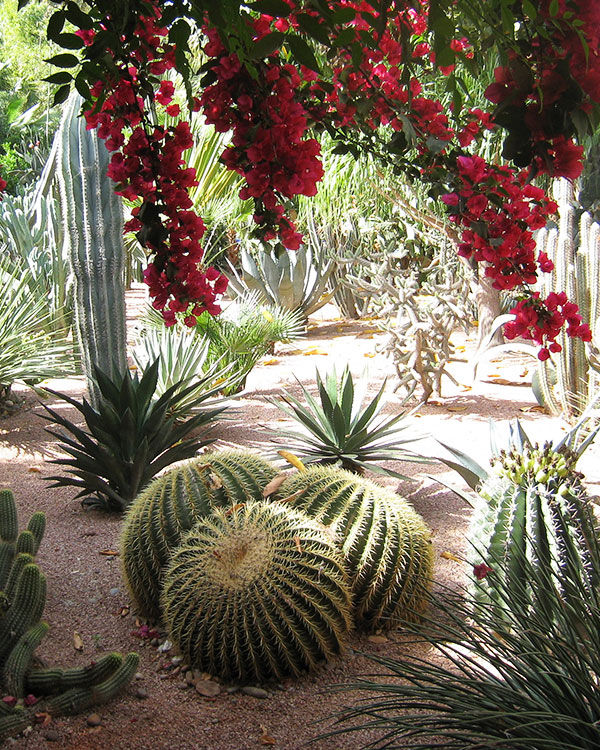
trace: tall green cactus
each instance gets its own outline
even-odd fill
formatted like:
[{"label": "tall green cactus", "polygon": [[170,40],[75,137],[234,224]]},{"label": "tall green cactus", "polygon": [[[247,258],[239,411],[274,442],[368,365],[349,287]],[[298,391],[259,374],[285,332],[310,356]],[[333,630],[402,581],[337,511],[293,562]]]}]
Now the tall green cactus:
[{"label": "tall green cactus", "polygon": [[393,492],[348,471],[329,467],[312,467],[287,479],[276,493],[275,499],[283,500],[321,523],[331,527],[341,545],[351,576],[356,626],[366,631],[395,626],[401,619],[414,619],[424,608],[432,572],[432,549],[429,531],[421,518],[405,500]]},{"label": "tall green cactus", "polygon": [[[589,540],[598,533],[580,475],[574,468],[579,456],[564,446],[557,450],[548,442],[543,448],[533,445],[501,452],[492,471],[479,490],[468,536],[470,547],[468,558],[473,570],[471,590],[474,601],[489,604],[497,599],[496,592],[502,588],[502,602],[512,597],[521,602],[528,591],[527,564],[561,581],[560,571],[567,557],[571,564],[577,563],[583,583],[595,589],[600,581],[593,579],[593,571],[600,569],[592,561]],[[543,606],[543,601],[532,601],[532,606]],[[502,570],[501,580],[495,568]],[[543,600],[543,590],[538,596]]]},{"label": "tall green cactus", "polygon": [[203,518],[174,553],[165,575],[162,603],[165,624],[171,638],[188,664],[226,679],[253,681],[298,674],[315,667],[321,661],[341,652],[350,627],[350,593],[342,554],[321,526],[301,513],[279,503],[253,502],[231,509],[216,509],[210,517]]},{"label": "tall green cactus", "polygon": [[210,513],[213,507],[230,506],[262,498],[262,490],[276,474],[276,469],[270,462],[249,451],[225,450],[202,456],[172,469],[153,481],[131,505],[124,522],[120,543],[123,574],[133,599],[141,613],[154,619],[160,619],[160,589],[163,572],[173,549],[178,546],[184,533],[190,530],[201,517]]},{"label": "tall green cactus", "polygon": [[125,258],[123,247],[123,214],[121,200],[114,192],[114,184],[106,174],[110,159],[110,153],[94,131],[86,129],[85,120],[79,116],[82,100],[74,91],[65,104],[62,119],[57,135],[56,176],[61,202],[65,241],[68,247],[75,280],[75,329],[92,402],[97,405],[100,395],[95,385],[93,365],[97,365],[106,373],[113,377],[126,371],[126,324],[124,294]]},{"label": "tall green cactus", "polygon": [[[584,322],[589,324],[595,339],[600,333],[600,225],[584,212],[577,225],[575,197],[575,188],[569,180],[556,180],[554,187],[554,196],[559,206],[560,218],[558,228],[541,229],[537,237],[538,251],[544,251],[554,263],[554,269],[551,274],[544,274],[540,280],[539,285],[544,298],[551,292],[565,292],[571,301],[578,305]],[[552,413],[563,415],[567,419],[577,418],[585,409],[600,389],[600,372],[592,366],[589,356],[590,350],[580,339],[569,338],[563,331],[558,339],[563,351],[553,355],[551,360],[539,363],[536,379],[541,400]]]}]

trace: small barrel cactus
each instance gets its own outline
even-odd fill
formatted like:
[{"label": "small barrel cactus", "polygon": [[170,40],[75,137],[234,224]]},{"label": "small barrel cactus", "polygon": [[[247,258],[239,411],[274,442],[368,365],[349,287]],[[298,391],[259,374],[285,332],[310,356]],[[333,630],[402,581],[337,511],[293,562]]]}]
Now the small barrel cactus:
[{"label": "small barrel cactus", "polygon": [[210,513],[213,507],[230,506],[262,498],[262,490],[277,473],[272,463],[249,451],[225,450],[202,456],[172,469],[154,480],[131,504],[124,522],[121,538],[121,559],[124,578],[140,613],[155,619],[160,619],[160,589],[163,570],[173,549],[178,546],[184,533],[190,530],[200,518]]},{"label": "small barrel cactus", "polygon": [[[582,482],[582,475],[574,470],[578,455],[564,446],[557,451],[548,443],[541,448],[536,445],[525,445],[522,450],[503,451],[496,460],[494,468],[480,489],[473,514],[468,538],[471,546],[468,557],[473,569],[472,595],[476,601],[487,603],[496,600],[500,585],[504,596],[516,593],[523,600],[528,578],[526,569],[529,565],[562,579],[561,569],[567,564],[577,566],[585,584],[595,588],[599,582],[591,578],[596,568],[591,559],[592,552],[588,540],[598,532]],[[497,568],[503,572],[502,581],[497,580],[498,573],[487,575]]]},{"label": "small barrel cactus", "polygon": [[432,572],[432,549],[429,531],[419,515],[405,500],[391,491],[348,471],[329,467],[312,467],[287,479],[276,493],[275,499],[286,500],[295,507],[321,523],[330,526],[337,537],[351,574],[356,626],[365,631],[395,626],[400,620],[415,619],[424,608]]},{"label": "small barrel cactus", "polygon": [[187,664],[220,677],[245,682],[298,674],[341,652],[351,624],[351,598],[343,556],[321,525],[281,503],[252,502],[226,510],[217,508],[210,517],[203,518],[174,553],[164,577],[164,586],[161,599],[165,626]]}]

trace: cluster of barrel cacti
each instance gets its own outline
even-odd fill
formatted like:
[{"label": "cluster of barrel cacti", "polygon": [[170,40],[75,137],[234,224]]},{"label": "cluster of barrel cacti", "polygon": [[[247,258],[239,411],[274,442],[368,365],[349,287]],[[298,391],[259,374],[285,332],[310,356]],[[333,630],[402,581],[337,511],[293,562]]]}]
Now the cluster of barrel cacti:
[{"label": "cluster of barrel cacti", "polygon": [[367,632],[396,626],[402,619],[415,619],[423,610],[432,570],[432,551],[428,528],[403,498],[361,477],[332,467],[314,467],[280,478],[275,465],[249,451],[226,450],[205,455],[173,469],[152,482],[130,506],[121,535],[121,558],[124,576],[139,613],[161,621],[187,663],[222,678],[247,682],[303,673],[342,651],[353,628]]},{"label": "cluster of barrel cacti", "polygon": [[33,514],[26,529],[19,533],[16,505],[11,490],[0,490],[0,694],[10,699],[0,701],[0,741],[20,732],[33,722],[33,716],[27,707],[35,705],[35,712],[42,710],[51,716],[76,713],[106,702],[116,695],[133,678],[138,666],[138,655],[132,652],[125,657],[118,653],[110,653],[89,666],[70,668],[34,668],[34,654],[50,627],[42,619],[46,597],[46,579],[34,559],[45,531],[45,515],[39,512]]}]

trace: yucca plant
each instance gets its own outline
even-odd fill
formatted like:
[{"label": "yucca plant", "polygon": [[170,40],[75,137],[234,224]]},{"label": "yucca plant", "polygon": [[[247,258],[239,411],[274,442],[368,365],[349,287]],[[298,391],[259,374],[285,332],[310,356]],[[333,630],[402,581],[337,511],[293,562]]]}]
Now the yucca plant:
[{"label": "yucca plant", "polygon": [[258,362],[260,358],[268,353],[276,342],[290,342],[303,334],[302,316],[296,311],[285,310],[277,306],[262,304],[257,293],[251,293],[243,296],[231,304],[221,315],[214,317],[205,313],[198,318],[196,334],[209,340],[209,362],[218,362],[225,366],[230,366],[233,383],[223,385],[222,390],[225,395],[230,395],[242,389],[248,374]]},{"label": "yucca plant", "polygon": [[[490,577],[497,575],[498,605],[476,606],[472,595],[457,599],[445,590],[433,596],[431,615],[425,628],[406,625],[430,646],[429,652],[408,658],[369,657],[385,672],[371,675],[338,690],[358,690],[371,694],[336,715],[339,724],[353,723],[331,731],[330,735],[367,729],[378,737],[363,747],[384,748],[418,747],[422,750],[442,747],[457,750],[500,748],[515,750],[593,750],[600,746],[600,651],[597,647],[600,624],[600,594],[597,586],[589,586],[588,573],[567,547],[565,556],[546,569],[533,565],[522,550],[514,550],[529,586],[511,594],[500,583],[508,577],[505,558],[490,559]],[[594,578],[600,574],[600,542],[592,535],[588,546]],[[544,606],[532,607],[528,587]],[[591,509],[580,508],[581,512],[591,514]]]},{"label": "yucca plant", "polygon": [[63,335],[50,336],[47,332],[51,317],[45,298],[32,292],[31,283],[31,273],[21,264],[3,256],[0,260],[0,284],[3,292],[0,298],[0,400],[8,398],[11,387],[16,381],[35,384],[47,378],[61,376],[73,370],[72,348],[66,341]]},{"label": "yucca plant", "polygon": [[155,361],[140,378],[128,372],[112,380],[96,366],[96,382],[102,398],[95,409],[84,398],[81,403],[69,396],[47,389],[51,393],[74,407],[85,419],[87,430],[83,429],[52,408],[45,406],[47,420],[63,428],[66,432],[47,431],[62,441],[61,447],[70,457],[52,459],[52,463],[66,467],[68,474],[48,477],[57,486],[71,486],[79,488],[78,497],[84,497],[84,504],[95,505],[110,510],[123,511],[156,474],[171,463],[192,457],[199,449],[213,441],[196,438],[185,438],[194,430],[209,426],[225,407],[204,410],[185,422],[177,422],[172,415],[180,401],[185,400],[193,386],[178,392],[178,383],[166,390],[158,400],[152,399],[157,383],[159,363]]},{"label": "yucca plant", "polygon": [[357,393],[350,370],[347,364],[339,377],[334,366],[324,377],[316,370],[318,400],[299,382],[305,400],[305,404],[285,390],[278,399],[268,400],[306,429],[304,433],[293,430],[278,429],[277,434],[280,440],[305,463],[337,464],[342,468],[362,474],[367,469],[375,472],[405,479],[406,477],[392,470],[378,465],[378,461],[400,460],[425,461],[401,446],[419,439],[417,434],[403,434],[409,427],[406,411],[391,417],[384,417],[380,413],[384,405],[385,380],[375,396],[363,408],[368,384],[366,377],[362,379]]},{"label": "yucca plant", "polygon": [[232,372],[233,363],[221,366],[219,361],[209,362],[209,340],[196,336],[188,329],[183,330],[176,326],[162,328],[149,328],[140,336],[131,352],[133,361],[141,373],[145,372],[152,362],[158,360],[160,364],[154,397],[157,401],[170,388],[178,382],[177,394],[187,387],[189,395],[177,403],[176,411],[171,415],[177,418],[187,417],[192,409],[196,410],[223,401],[219,394],[234,384],[237,376]]}]

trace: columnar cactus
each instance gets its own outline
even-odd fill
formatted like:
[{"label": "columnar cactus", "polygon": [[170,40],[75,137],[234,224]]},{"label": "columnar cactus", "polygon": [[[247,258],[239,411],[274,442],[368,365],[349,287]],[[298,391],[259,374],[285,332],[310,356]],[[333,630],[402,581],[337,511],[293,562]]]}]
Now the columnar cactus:
[{"label": "columnar cactus", "polygon": [[[594,338],[600,332],[597,328],[600,321],[600,225],[586,212],[576,221],[576,202],[573,184],[565,179],[555,181],[554,196],[559,206],[560,219],[558,228],[542,229],[537,236],[537,250],[545,252],[555,265],[551,274],[545,274],[540,278],[539,286],[544,297],[551,292],[566,292],[569,299],[578,304],[584,322],[589,324]],[[561,414],[567,419],[576,417],[582,413],[600,388],[600,374],[597,363],[580,339],[571,338],[563,332],[558,339],[563,351],[553,355],[552,359],[538,364],[537,379],[540,399],[552,413]]]},{"label": "columnar cactus", "polygon": [[126,324],[124,294],[125,258],[123,247],[123,214],[121,200],[114,192],[114,185],[107,175],[110,154],[95,132],[86,128],[85,120],[78,115],[83,101],[75,91],[66,102],[57,136],[56,175],[61,202],[65,241],[68,247],[75,283],[75,326],[84,372],[87,378],[91,401],[94,406],[100,397],[94,382],[94,365],[98,365],[102,371],[114,377],[126,371]]},{"label": "columnar cactus", "polygon": [[372,482],[347,471],[329,467],[312,467],[287,479],[277,492],[275,498],[284,501],[321,523],[331,527],[341,546],[351,576],[356,626],[366,631],[393,626],[403,619],[414,619],[423,610],[432,573],[432,550],[429,531],[419,515],[404,499]]},{"label": "columnar cactus", "polygon": [[216,509],[211,516],[201,519],[173,554],[164,578],[162,607],[169,636],[178,647],[186,662],[202,670],[222,677],[245,682],[299,674],[314,667],[321,661],[341,652],[351,623],[349,587],[342,554],[320,524],[280,503],[251,502],[229,509]]},{"label": "columnar cactus", "polygon": [[[476,578],[471,587],[474,600],[488,604],[497,598],[496,592],[502,587],[503,596],[527,591],[527,575],[524,566],[529,565],[562,579],[561,569],[568,559],[570,565],[576,565],[585,584],[596,590],[599,581],[592,579],[593,571],[598,569],[592,562],[588,540],[598,532],[579,473],[573,471],[578,455],[564,447],[557,451],[549,443],[542,447],[527,445],[520,451],[502,452],[492,472],[479,491],[468,537],[471,547],[468,557]],[[502,580],[498,580],[498,573],[487,575],[497,568],[504,571]]]},{"label": "columnar cactus", "polygon": [[[11,491],[0,489],[0,695],[6,694],[20,700],[30,692],[37,697],[57,693],[44,704],[36,704],[36,712],[41,708],[51,715],[75,712],[106,701],[114,696],[132,679],[139,661],[138,654],[128,654],[125,659],[119,654],[110,654],[87,667],[68,669],[32,669],[34,652],[48,631],[48,625],[41,620],[46,599],[46,581],[34,559],[45,529],[45,516],[41,513],[34,513],[26,529],[19,534],[16,505]],[[0,741],[16,734],[33,722],[32,713],[19,706],[13,709],[0,700]]]},{"label": "columnar cactus", "polygon": [[120,544],[123,575],[140,613],[155,619],[160,619],[160,588],[163,571],[173,549],[178,546],[184,533],[190,530],[200,518],[210,513],[213,507],[227,506],[261,499],[264,486],[275,476],[276,470],[272,463],[249,451],[226,450],[205,455],[174,468],[154,480],[133,502],[124,521]]}]

